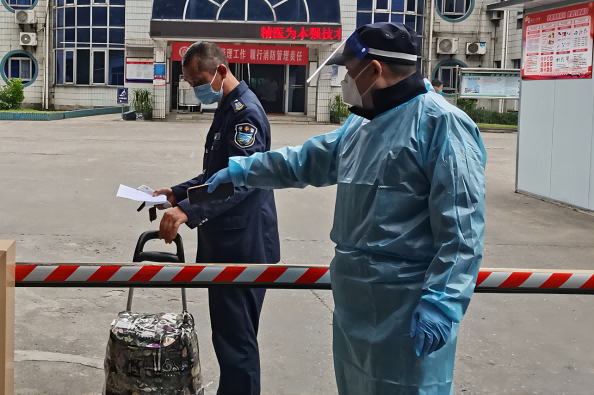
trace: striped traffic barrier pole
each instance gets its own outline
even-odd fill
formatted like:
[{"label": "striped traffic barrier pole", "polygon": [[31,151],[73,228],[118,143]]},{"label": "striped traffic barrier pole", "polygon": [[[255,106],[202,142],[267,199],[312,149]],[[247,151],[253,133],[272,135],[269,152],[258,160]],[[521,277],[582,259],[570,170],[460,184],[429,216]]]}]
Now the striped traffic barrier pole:
[{"label": "striped traffic barrier pole", "polygon": [[[192,264],[111,264],[107,265],[18,263],[15,267],[15,285],[21,287],[128,287],[133,285],[134,287],[193,288],[216,286],[298,289],[330,289],[330,272],[328,266],[254,265]],[[587,271],[511,269],[483,269],[479,272],[475,292],[502,293],[525,293],[594,294],[594,271]]]},{"label": "striped traffic barrier pole", "polygon": [[[15,241],[0,240],[0,357],[0,393],[10,395],[14,394],[14,318],[15,286],[24,287],[146,287],[192,288],[218,286],[278,288],[289,289],[330,289],[330,268],[323,266],[252,265],[152,264],[140,265],[136,263],[110,264],[91,264],[15,263]],[[475,292],[506,292],[594,294],[594,271],[542,270],[512,269],[484,269],[479,272]]]}]

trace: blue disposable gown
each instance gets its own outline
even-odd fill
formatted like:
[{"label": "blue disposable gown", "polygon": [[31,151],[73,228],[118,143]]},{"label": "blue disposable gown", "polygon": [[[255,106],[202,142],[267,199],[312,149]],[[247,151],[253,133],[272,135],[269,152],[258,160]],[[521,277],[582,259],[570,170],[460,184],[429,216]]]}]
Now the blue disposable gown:
[{"label": "blue disposable gown", "polygon": [[[311,138],[302,146],[284,148],[247,157],[234,157],[228,162],[234,183],[261,188],[280,188],[337,185],[336,205],[331,239],[336,243],[335,256],[331,264],[331,281],[335,305],[333,329],[334,362],[338,388],[341,395],[369,395],[450,394],[453,390],[453,374],[458,325],[465,312],[474,289],[482,257],[485,219],[485,178],[486,153],[477,127],[467,115],[448,103],[439,95],[431,91],[376,117],[371,121],[352,114],[341,128],[331,133]],[[451,333],[444,347],[427,357],[416,357],[410,331],[412,314],[421,298],[435,304],[454,321]]]}]

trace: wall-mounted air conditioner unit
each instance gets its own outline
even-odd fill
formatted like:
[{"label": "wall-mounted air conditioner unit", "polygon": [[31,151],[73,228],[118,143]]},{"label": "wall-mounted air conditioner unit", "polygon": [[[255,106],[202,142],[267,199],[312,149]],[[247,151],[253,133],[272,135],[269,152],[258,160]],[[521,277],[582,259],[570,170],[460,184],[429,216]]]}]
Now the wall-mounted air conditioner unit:
[{"label": "wall-mounted air conditioner unit", "polygon": [[456,38],[438,38],[437,41],[437,53],[440,54],[457,54],[458,50],[458,39]]},{"label": "wall-mounted air conditioner unit", "polygon": [[467,43],[466,46],[466,54],[469,55],[482,55],[486,54],[486,43],[484,42],[474,42],[472,43]]},{"label": "wall-mounted air conditioner unit", "polygon": [[504,11],[491,11],[490,14],[490,20],[499,20],[503,19]]},{"label": "wall-mounted air conditioner unit", "polygon": [[33,10],[15,10],[15,23],[18,24],[31,24],[35,23],[35,11]]},{"label": "wall-mounted air conditioner unit", "polygon": [[36,46],[37,44],[37,35],[36,33],[22,32],[20,34],[20,44],[23,46]]}]

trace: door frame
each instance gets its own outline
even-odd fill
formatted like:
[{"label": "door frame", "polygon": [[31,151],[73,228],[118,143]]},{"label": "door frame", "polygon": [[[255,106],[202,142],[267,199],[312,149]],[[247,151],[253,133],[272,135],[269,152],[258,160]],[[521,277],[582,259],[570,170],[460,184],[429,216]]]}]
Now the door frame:
[{"label": "door frame", "polygon": [[[288,115],[305,115],[307,112],[307,84],[303,87],[305,95],[304,94],[305,101],[304,106],[305,112],[288,112],[289,100],[289,94],[290,90],[289,83],[289,69],[290,65],[285,65],[285,71],[284,94],[284,113]],[[306,69],[306,77],[307,75],[307,67]]]}]

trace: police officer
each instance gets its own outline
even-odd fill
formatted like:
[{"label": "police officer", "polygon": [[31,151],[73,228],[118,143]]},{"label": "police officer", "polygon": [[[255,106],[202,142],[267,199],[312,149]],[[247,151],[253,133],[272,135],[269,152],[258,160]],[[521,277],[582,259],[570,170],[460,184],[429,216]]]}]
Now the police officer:
[{"label": "police officer", "polygon": [[[165,194],[174,207],[163,215],[158,236],[169,244],[174,239],[181,224],[198,229],[198,240],[197,263],[277,263],[280,259],[280,246],[274,197],[273,191],[244,187],[235,187],[235,195],[226,201],[190,205],[187,199],[187,188],[203,184],[218,171],[227,167],[229,158],[235,156],[249,156],[255,153],[269,151],[271,143],[270,126],[263,109],[257,98],[243,81],[239,82],[230,72],[227,59],[221,48],[211,42],[195,42],[183,56],[182,67],[185,80],[193,87],[196,97],[204,104],[219,103],[214,118],[206,139],[202,174],[177,186],[156,190],[155,195]],[[213,344],[220,367],[220,379],[218,395],[255,395],[260,393],[260,367],[257,337],[259,318],[266,289],[231,288],[209,288],[209,302]]]}]

